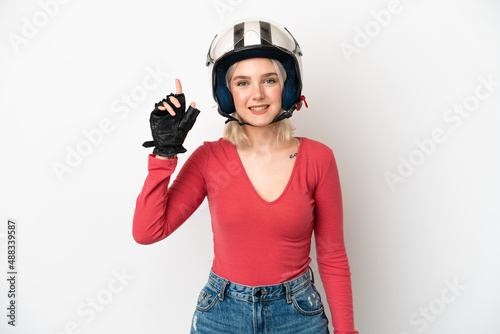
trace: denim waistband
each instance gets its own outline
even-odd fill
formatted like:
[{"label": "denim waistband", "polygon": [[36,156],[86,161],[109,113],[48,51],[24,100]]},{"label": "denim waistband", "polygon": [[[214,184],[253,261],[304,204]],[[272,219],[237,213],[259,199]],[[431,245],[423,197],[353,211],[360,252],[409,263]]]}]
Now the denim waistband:
[{"label": "denim waistband", "polygon": [[241,285],[230,281],[217,275],[211,269],[210,273],[208,283],[220,293],[218,295],[220,300],[223,300],[225,296],[229,296],[240,299],[255,302],[263,300],[272,300],[286,298],[287,302],[291,303],[291,296],[309,285],[309,283],[314,283],[314,276],[310,267],[305,273],[295,279],[274,285],[252,286]]}]

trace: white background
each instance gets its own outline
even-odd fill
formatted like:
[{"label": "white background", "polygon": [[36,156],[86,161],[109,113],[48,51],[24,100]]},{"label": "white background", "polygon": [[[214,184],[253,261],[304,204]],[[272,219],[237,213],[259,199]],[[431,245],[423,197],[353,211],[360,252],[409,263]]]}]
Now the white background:
[{"label": "white background", "polygon": [[[130,232],[135,202],[147,172],[147,150],[140,145],[151,138],[148,121],[153,105],[174,89],[174,78],[181,78],[188,102],[195,101],[202,112],[186,142],[188,153],[179,157],[179,167],[195,148],[207,140],[217,140],[222,134],[224,119],[216,113],[204,61],[212,37],[230,22],[245,17],[267,17],[289,28],[304,50],[304,92],[310,107],[295,113],[296,135],[309,137],[329,145],[336,155],[343,189],[345,217],[345,235],[352,274],[356,328],[363,334],[496,334],[500,333],[499,199],[500,97],[500,4],[492,0],[450,0],[352,1],[252,1],[244,0],[174,1],[8,1],[2,1],[0,13],[0,143],[1,147],[0,200],[0,262],[0,333],[187,333],[199,291],[207,279],[213,254],[210,219],[206,203],[170,238],[152,246],[136,245]],[[18,275],[16,328],[7,325],[7,218],[18,220]],[[453,112],[453,106],[468,103],[467,118]],[[391,186],[386,177],[387,173],[404,174]],[[480,78],[494,82],[489,91],[481,82]],[[151,70],[160,72],[156,81],[149,78]],[[433,133],[440,133],[438,142],[430,143]],[[341,50],[348,47],[357,51],[349,55]],[[68,152],[79,149],[80,160]],[[83,133],[93,133],[93,144]],[[422,150],[417,143],[427,143]]]}]

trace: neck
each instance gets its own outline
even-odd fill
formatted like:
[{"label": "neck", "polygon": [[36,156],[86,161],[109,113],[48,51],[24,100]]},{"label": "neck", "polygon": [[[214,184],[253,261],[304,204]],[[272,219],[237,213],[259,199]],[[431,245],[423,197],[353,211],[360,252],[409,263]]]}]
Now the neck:
[{"label": "neck", "polygon": [[294,139],[290,142],[277,141],[277,137],[276,124],[272,124],[266,126],[260,127],[256,127],[244,125],[243,128],[248,138],[249,138],[250,144],[240,146],[239,149],[243,150],[247,150],[266,154],[282,150],[288,147],[293,143],[295,146],[298,140]]},{"label": "neck", "polygon": [[250,143],[247,147],[256,149],[261,150],[270,150],[274,148],[278,145],[276,138],[277,133],[276,133],[274,125],[269,125],[262,127],[256,127],[245,125],[243,128],[246,134],[249,139]]}]

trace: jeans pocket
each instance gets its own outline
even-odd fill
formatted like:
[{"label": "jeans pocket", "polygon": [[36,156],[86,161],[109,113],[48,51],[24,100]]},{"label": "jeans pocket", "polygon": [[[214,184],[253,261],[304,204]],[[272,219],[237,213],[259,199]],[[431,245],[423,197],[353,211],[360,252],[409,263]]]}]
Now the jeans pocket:
[{"label": "jeans pocket", "polygon": [[311,283],[303,289],[299,291],[292,294],[292,302],[293,306],[299,313],[303,315],[310,316],[321,314],[324,310],[320,295],[317,291],[313,283]]},{"label": "jeans pocket", "polygon": [[200,292],[197,303],[196,309],[202,312],[207,312],[212,309],[219,299],[218,295],[216,290],[212,288],[208,283]]}]

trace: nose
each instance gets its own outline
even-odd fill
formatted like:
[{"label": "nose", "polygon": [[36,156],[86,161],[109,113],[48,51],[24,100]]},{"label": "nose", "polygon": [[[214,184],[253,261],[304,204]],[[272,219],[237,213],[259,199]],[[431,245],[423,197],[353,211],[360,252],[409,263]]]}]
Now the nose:
[{"label": "nose", "polygon": [[264,91],[264,87],[261,87],[263,86],[259,84],[255,84],[253,87],[252,96],[254,100],[259,100],[263,99],[265,95]]}]

